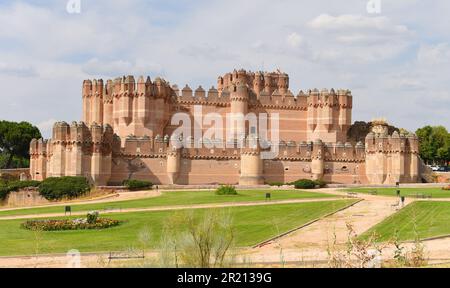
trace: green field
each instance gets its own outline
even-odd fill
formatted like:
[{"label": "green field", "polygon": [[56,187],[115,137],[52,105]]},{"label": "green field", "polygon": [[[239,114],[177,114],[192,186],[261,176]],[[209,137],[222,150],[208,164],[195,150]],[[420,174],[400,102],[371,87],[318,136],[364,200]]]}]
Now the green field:
[{"label": "green field", "polygon": [[[246,202],[252,202],[265,201],[265,196],[268,191],[272,196],[272,201],[295,199],[308,199],[321,198],[340,197],[331,195],[312,192],[307,192],[296,190],[246,190],[244,191],[239,191],[239,195],[235,196],[224,196],[216,195],[213,191],[163,192],[161,196],[152,198],[122,201],[79,205],[75,204],[70,204],[72,207],[72,212],[85,212],[94,210],[117,209],[144,208],[168,206],[204,204],[223,203]],[[30,215],[35,214],[64,213],[64,205],[59,206],[54,206],[3,211],[0,210],[0,217],[5,216]]]},{"label": "green field", "polygon": [[[108,215],[108,217],[124,221],[120,226],[105,230],[75,231],[47,232],[33,232],[20,228],[20,224],[25,220],[16,220],[0,221],[0,256],[27,255],[51,253],[64,253],[71,249],[77,249],[81,252],[95,252],[122,251],[131,247],[139,248],[138,233],[147,228],[151,231],[153,247],[159,247],[163,225],[171,214],[176,212],[171,211],[162,212],[127,213]],[[224,208],[232,215],[234,228],[236,233],[236,245],[240,247],[253,245],[325,215],[345,207],[355,202],[355,200],[339,200],[333,201],[259,206]],[[195,216],[199,217],[207,209],[195,209]]]},{"label": "green field", "polygon": [[[397,213],[386,219],[362,235],[362,237],[366,237],[374,232],[379,236],[381,241],[387,241],[393,239],[397,231],[398,239],[402,241],[410,240],[414,240],[417,234],[421,240],[432,237],[450,235],[450,202],[442,202],[420,201],[409,205]],[[417,229],[413,229],[415,225]]]},{"label": "green field", "polygon": [[415,198],[417,194],[421,194],[425,196],[431,196],[431,198],[450,198],[450,191],[446,191],[439,188],[399,188],[401,189],[393,188],[354,188],[350,189],[346,189],[345,192],[354,192],[359,193],[368,194],[373,191],[377,191],[377,195],[384,196],[397,196],[397,190],[401,190],[401,196],[410,197]]}]

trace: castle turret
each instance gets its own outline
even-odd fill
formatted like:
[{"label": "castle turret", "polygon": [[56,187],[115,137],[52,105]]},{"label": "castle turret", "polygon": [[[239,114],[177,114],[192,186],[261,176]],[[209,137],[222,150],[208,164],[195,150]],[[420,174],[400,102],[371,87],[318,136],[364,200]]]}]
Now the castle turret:
[{"label": "castle turret", "polygon": [[73,176],[83,176],[83,150],[82,152],[83,145],[86,140],[88,132],[86,126],[82,121],[81,123],[73,122],[70,127],[70,141],[71,149],[66,153],[70,153],[70,161],[67,161],[66,166],[66,175]]},{"label": "castle turret", "polygon": [[245,186],[260,185],[264,184],[263,169],[263,160],[261,156],[261,151],[258,142],[258,138],[253,136],[249,136],[244,146],[241,150],[241,170],[239,184]]},{"label": "castle turret", "polygon": [[264,77],[262,73],[261,72],[257,72],[256,71],[253,85],[253,89],[256,95],[257,95],[257,99],[259,99],[260,94],[264,89]]},{"label": "castle turret", "polygon": [[413,134],[411,134],[407,136],[407,141],[409,145],[410,151],[410,182],[414,183],[419,182],[420,179],[419,164],[420,159],[419,154],[419,140],[417,136]]},{"label": "castle turret", "polygon": [[180,151],[176,146],[171,144],[171,147],[168,149],[167,154],[167,175],[169,182],[169,184],[176,184],[179,176],[180,170]]},{"label": "castle turret", "polygon": [[236,136],[238,140],[248,134],[246,130],[246,124],[244,118],[246,116],[248,109],[248,104],[249,94],[247,86],[244,84],[240,83],[239,86],[235,86],[231,94],[231,116],[236,129],[235,137]]},{"label": "castle turret", "polygon": [[105,124],[114,125],[113,116],[113,81],[111,80],[107,80],[103,94],[103,110],[104,108],[103,115],[103,123]]},{"label": "castle turret", "polygon": [[82,91],[83,105],[83,121],[87,123],[91,121],[91,109],[92,89],[92,81],[90,80],[85,80],[83,83]]},{"label": "castle turret", "polygon": [[313,142],[313,149],[311,157],[312,160],[311,165],[311,172],[314,180],[318,180],[323,178],[324,174],[324,143],[319,139]]},{"label": "castle turret", "polygon": [[285,94],[288,92],[289,86],[289,76],[285,73],[281,73],[279,74],[278,83],[278,89],[280,93],[284,95]]},{"label": "castle turret", "polygon": [[99,79],[101,80],[94,80],[92,86],[91,110],[91,116],[90,118],[91,122],[94,122],[102,124],[103,122],[103,93],[104,87],[103,80]]},{"label": "castle turret", "polygon": [[53,159],[51,167],[53,177],[61,177],[66,175],[66,147],[67,141],[70,131],[69,125],[65,122],[56,122],[53,128],[53,136],[52,140],[53,148],[52,147],[53,153]]}]

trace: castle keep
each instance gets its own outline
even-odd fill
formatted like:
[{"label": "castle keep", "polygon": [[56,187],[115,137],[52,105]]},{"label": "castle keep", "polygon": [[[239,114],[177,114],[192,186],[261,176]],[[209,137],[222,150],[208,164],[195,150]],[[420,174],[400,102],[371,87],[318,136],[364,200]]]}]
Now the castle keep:
[{"label": "castle keep", "polygon": [[[301,91],[295,96],[289,89],[289,76],[281,72],[267,73],[239,70],[218,78],[217,88],[213,87],[207,91],[200,86],[194,91],[188,86],[181,89],[159,78],[154,79],[141,77],[136,80],[131,76],[106,81],[100,80],[84,80],[82,91],[83,107],[83,121],[70,124],[59,122],[54,125],[52,138],[48,140],[33,140],[30,145],[31,163],[30,172],[34,180],[42,180],[48,177],[75,176],[84,176],[97,185],[120,185],[125,179],[139,179],[161,184],[230,184],[253,185],[275,182],[287,183],[300,179],[322,179],[330,183],[361,184],[392,184],[396,182],[417,182],[419,178],[418,138],[414,135],[388,134],[385,123],[377,123],[364,142],[352,143],[348,141],[347,133],[352,123],[352,93],[347,90],[317,90]],[[193,124],[191,136],[206,132],[209,126],[196,120],[199,107],[204,115],[211,113],[225,117],[230,114],[278,115],[279,140],[270,142],[270,148],[276,146],[278,153],[273,159],[264,159],[260,156],[263,151],[254,135],[258,128],[248,122],[240,123],[244,135],[237,135],[245,145],[232,147],[227,146],[210,148],[193,145],[178,147],[173,144],[175,139],[195,144],[193,137],[174,133],[180,125],[173,125],[171,119],[177,113],[187,114]],[[224,142],[224,137],[200,141]],[[228,126],[223,126],[223,136],[227,133]]]}]

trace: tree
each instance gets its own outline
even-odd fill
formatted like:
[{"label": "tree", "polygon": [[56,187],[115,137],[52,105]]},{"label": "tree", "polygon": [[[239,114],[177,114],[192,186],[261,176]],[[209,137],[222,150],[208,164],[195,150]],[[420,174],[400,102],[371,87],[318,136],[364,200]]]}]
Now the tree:
[{"label": "tree", "polygon": [[445,127],[441,126],[437,126],[433,127],[429,126],[424,127],[416,131],[416,135],[418,136],[420,144],[420,155],[425,162],[430,163],[440,163],[445,164],[450,161],[450,135]]},{"label": "tree", "polygon": [[22,168],[29,165],[29,150],[31,139],[38,139],[42,137],[38,128],[27,122],[19,122],[21,123],[5,121],[0,121],[0,168],[4,169],[13,168]]}]

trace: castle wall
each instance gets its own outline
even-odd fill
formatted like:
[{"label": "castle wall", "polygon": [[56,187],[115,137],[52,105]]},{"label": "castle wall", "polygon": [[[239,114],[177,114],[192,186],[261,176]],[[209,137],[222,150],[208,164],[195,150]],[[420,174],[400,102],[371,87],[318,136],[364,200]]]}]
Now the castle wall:
[{"label": "castle wall", "polygon": [[[349,90],[319,89],[301,91],[295,96],[289,89],[289,75],[280,72],[266,73],[237,70],[218,78],[217,89],[213,87],[207,91],[200,86],[194,90],[186,85],[182,90],[157,77],[153,82],[150,78],[128,76],[111,80],[87,80],[83,82],[83,122],[69,124],[61,122],[55,124],[51,141],[33,140],[30,145],[31,164],[30,169],[33,179],[42,180],[48,177],[75,176],[84,176],[97,185],[120,184],[127,179],[141,179],[160,184],[211,184],[216,183],[254,185],[270,182],[290,182],[300,179],[321,179],[332,183],[391,184],[397,182],[416,182],[419,178],[418,140],[416,136],[382,135],[369,134],[365,142],[354,146],[347,142],[347,133],[352,121],[353,96]],[[237,119],[238,114],[254,113],[258,118],[263,113],[270,117],[279,114],[279,143],[270,133],[272,120],[267,118],[268,138],[280,152],[274,160],[261,160],[262,148],[255,146],[214,148],[198,147],[177,149],[170,142],[182,135],[173,135],[181,123],[171,124],[172,117],[180,112],[188,115],[191,126],[191,137],[200,137],[210,130],[211,124],[199,123],[206,115],[214,113],[223,119],[219,135],[208,135],[217,140],[226,140],[230,128],[226,120],[229,113]],[[237,122],[243,135],[235,135],[236,139],[245,136],[249,140],[259,130],[258,123]],[[203,118],[197,118],[200,108]],[[194,141],[183,135],[185,141]]]}]

